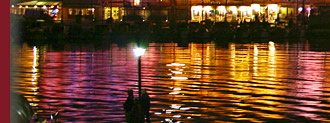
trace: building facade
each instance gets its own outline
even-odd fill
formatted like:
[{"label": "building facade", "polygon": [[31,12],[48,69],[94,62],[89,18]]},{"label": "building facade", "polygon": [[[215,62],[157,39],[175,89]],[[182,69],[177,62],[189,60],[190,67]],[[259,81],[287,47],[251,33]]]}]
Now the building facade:
[{"label": "building facade", "polygon": [[303,14],[307,16],[309,15],[311,10],[320,6],[330,6],[330,0],[56,0],[48,1],[37,0],[33,1],[24,1],[20,3],[11,4],[11,13],[18,14],[25,14],[31,10],[41,10],[50,15],[56,20],[73,21],[79,16],[82,20],[89,21],[99,21],[111,18],[115,21],[129,20],[130,16],[141,18],[143,21],[148,20],[171,21],[199,22],[207,19],[212,21],[219,22],[223,21],[234,22],[253,21],[257,16],[260,20],[264,20],[272,23],[277,19],[287,20],[290,18],[297,18],[298,16]]}]

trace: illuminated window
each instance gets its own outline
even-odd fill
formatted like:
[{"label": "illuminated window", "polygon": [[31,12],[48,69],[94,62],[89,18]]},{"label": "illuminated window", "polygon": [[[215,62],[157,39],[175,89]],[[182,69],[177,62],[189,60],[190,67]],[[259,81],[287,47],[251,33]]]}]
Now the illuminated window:
[{"label": "illuminated window", "polygon": [[86,12],[86,15],[94,15],[94,8],[88,8]]},{"label": "illuminated window", "polygon": [[140,4],[140,0],[134,0],[134,6],[139,6]]}]

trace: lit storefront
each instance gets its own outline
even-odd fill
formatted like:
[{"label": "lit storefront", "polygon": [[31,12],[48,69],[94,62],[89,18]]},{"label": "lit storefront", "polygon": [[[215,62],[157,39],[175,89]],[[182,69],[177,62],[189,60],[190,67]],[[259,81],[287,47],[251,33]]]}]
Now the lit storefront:
[{"label": "lit storefront", "polygon": [[111,17],[112,17],[113,20],[116,21],[121,19],[124,14],[124,11],[122,7],[104,7],[104,19],[106,20]]},{"label": "lit storefront", "polygon": [[219,13],[216,13],[216,16],[217,19],[214,21],[220,21],[221,22],[225,20],[225,15],[227,11],[225,7],[226,6],[218,6],[217,9],[217,11],[215,11]]},{"label": "lit storefront", "polygon": [[87,19],[88,19],[92,20],[94,17],[95,13],[95,9],[93,8],[68,8],[68,18],[70,19],[74,18],[79,15],[83,16],[82,17],[82,18]]},{"label": "lit storefront", "polygon": [[268,20],[267,18],[268,22],[269,23],[274,23],[277,18],[278,18],[279,8],[277,4],[269,4],[267,7],[268,12],[267,10]]},{"label": "lit storefront", "polygon": [[250,22],[254,20],[255,16],[259,16],[259,19],[265,16],[267,21],[270,23],[274,23],[278,16],[280,7],[276,4],[270,4],[266,6],[262,7],[258,4],[252,4],[249,6],[214,6],[202,6],[200,5],[191,7],[191,21],[194,22],[199,22],[208,19],[212,21],[220,22],[224,22],[226,18],[227,20],[225,21],[230,22]]},{"label": "lit storefront", "polygon": [[32,16],[36,17],[41,16],[41,13],[47,14],[55,20],[61,20],[62,18],[61,5],[63,4],[60,2],[48,2],[34,1],[31,1],[27,2],[19,3],[16,5],[11,5],[11,7],[10,11],[12,14],[16,14],[28,16]]},{"label": "lit storefront", "polygon": [[252,14],[252,10],[250,6],[240,6],[239,11],[239,18],[240,22],[250,22],[252,17],[253,17]]}]

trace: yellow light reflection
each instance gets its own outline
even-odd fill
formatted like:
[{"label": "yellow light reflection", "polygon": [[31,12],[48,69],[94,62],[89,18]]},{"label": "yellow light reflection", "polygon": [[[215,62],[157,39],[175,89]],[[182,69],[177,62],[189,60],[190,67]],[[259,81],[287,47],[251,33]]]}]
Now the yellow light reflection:
[{"label": "yellow light reflection", "polygon": [[34,108],[37,106],[38,106],[39,99],[35,98],[37,97],[35,96],[39,94],[38,80],[39,76],[39,72],[38,68],[39,64],[39,50],[36,46],[32,47],[33,48],[23,45],[23,46],[20,57],[18,57],[16,65],[17,64],[25,69],[21,69],[21,71],[25,71],[25,73],[21,73],[22,75],[20,76],[26,76],[22,78],[15,78],[15,80],[14,81],[20,83],[18,84],[21,88],[17,90],[17,92],[23,94],[25,98],[29,101],[31,106]]},{"label": "yellow light reflection", "polygon": [[[242,113],[247,114],[251,114],[266,118],[283,118],[279,115],[266,113],[269,111],[285,112],[285,108],[281,107],[283,98],[274,95],[283,95],[288,92],[282,89],[287,85],[278,78],[280,73],[284,74],[286,69],[277,69],[286,65],[276,61],[287,58],[277,53],[281,53],[280,45],[273,42],[265,43],[241,44],[233,43],[229,43],[228,48],[224,49],[215,48],[214,44],[210,43],[202,44],[190,43],[188,48],[180,48],[173,44],[162,49],[166,55],[164,61],[160,61],[165,63],[168,70],[166,74],[171,74],[171,82],[163,82],[169,87],[168,92],[168,98],[177,101],[184,102],[181,104],[168,104],[168,110],[180,111],[185,113],[190,116],[202,117],[206,115],[193,112],[192,110],[197,109],[202,111],[215,113],[220,115],[238,118],[233,120],[244,120]],[[216,108],[197,107],[188,106],[189,102],[210,106],[214,106]],[[239,109],[239,107],[248,107],[257,109],[261,111]],[[254,122],[261,122],[256,118],[246,119]],[[179,118],[170,113],[165,117]],[[224,107],[218,106],[228,104],[228,103],[234,106]],[[251,94],[262,95],[270,95],[268,96],[251,96]],[[225,112],[235,112],[238,114],[227,113]],[[164,112],[158,115],[164,115]],[[188,107],[187,111],[184,107]],[[220,99],[218,97],[225,97]]]}]

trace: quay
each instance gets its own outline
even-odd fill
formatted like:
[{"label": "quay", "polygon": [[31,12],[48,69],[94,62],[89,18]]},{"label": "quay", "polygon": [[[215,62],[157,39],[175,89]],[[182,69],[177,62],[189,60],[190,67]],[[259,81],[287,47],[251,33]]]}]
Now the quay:
[{"label": "quay", "polygon": [[77,40],[87,42],[95,39],[99,41],[116,41],[136,39],[159,41],[203,41],[254,40],[270,40],[294,38],[309,38],[307,37],[320,38],[327,37],[330,31],[329,22],[329,3],[325,2],[306,1],[296,2],[260,1],[248,2],[244,1],[240,2],[228,0],[221,0],[217,2],[203,1],[192,1],[188,4],[181,1],[174,2],[170,1],[150,2],[152,1],[138,1],[136,0],[128,2],[118,1],[89,1],[83,0],[79,2],[70,1],[45,2],[39,1],[17,2],[11,3],[11,27],[13,34],[12,39],[20,38],[39,42],[44,41],[58,41],[65,42]]}]

